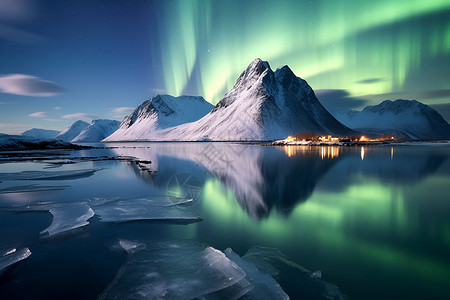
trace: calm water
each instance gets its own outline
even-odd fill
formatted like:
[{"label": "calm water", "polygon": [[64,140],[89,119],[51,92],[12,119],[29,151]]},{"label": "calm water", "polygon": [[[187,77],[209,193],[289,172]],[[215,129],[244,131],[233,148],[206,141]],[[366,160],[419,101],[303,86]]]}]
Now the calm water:
[{"label": "calm water", "polygon": [[[337,285],[343,293],[354,299],[450,299],[450,146],[426,146],[320,147],[280,147],[219,143],[132,143],[101,145],[112,148],[67,152],[70,156],[131,156],[152,161],[149,167],[152,172],[141,170],[135,163],[128,161],[86,161],[49,168],[47,161],[0,163],[0,173],[11,173],[26,171],[56,171],[80,169],[99,169],[94,173],[83,176],[58,180],[33,180],[33,184],[66,187],[61,190],[0,194],[0,248],[29,247],[33,254],[0,276],[0,299],[15,298],[47,299],[52,298],[96,298],[113,279],[126,258],[124,253],[111,250],[111,245],[118,237],[133,240],[197,240],[220,250],[230,247],[241,256],[254,245],[278,249],[294,262],[312,271],[321,270],[323,280]],[[173,224],[165,222],[100,223],[95,216],[84,229],[60,238],[45,240],[39,238],[39,232],[50,225],[53,217],[48,213],[18,213],[10,209],[38,202],[71,202],[94,198],[111,197],[129,198],[152,195],[175,195],[195,198],[195,207],[203,217],[202,221],[189,224]],[[291,274],[285,274],[278,282],[294,300],[303,294]],[[31,181],[6,179],[0,183],[0,189],[29,184]]]}]

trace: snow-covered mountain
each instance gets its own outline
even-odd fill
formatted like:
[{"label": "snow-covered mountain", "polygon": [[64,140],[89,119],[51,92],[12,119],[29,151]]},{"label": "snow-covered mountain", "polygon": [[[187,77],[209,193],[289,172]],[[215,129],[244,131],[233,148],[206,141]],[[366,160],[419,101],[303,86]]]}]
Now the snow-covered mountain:
[{"label": "snow-covered mountain", "polygon": [[83,130],[85,128],[90,124],[81,120],[78,120],[72,124],[67,127],[56,136],[55,139],[60,140],[67,142],[71,141],[80,134]]},{"label": "snow-covered mountain", "polygon": [[20,135],[24,136],[28,136],[37,139],[52,139],[56,137],[60,132],[55,130],[49,130],[36,128],[32,128],[32,129],[25,131]]},{"label": "snow-covered mountain", "polygon": [[382,135],[387,134],[410,139],[441,139],[450,138],[450,126],[437,111],[426,105],[415,100],[403,100],[399,99],[394,101],[387,100],[377,105],[365,107],[362,111],[352,111],[342,114],[336,116],[342,123],[351,128],[360,131],[372,133],[376,135]]},{"label": "snow-covered mountain", "polygon": [[110,135],[117,130],[121,122],[115,120],[101,119],[96,119],[98,120],[93,120],[91,124],[84,128],[75,138],[70,141],[72,142],[98,142]]},{"label": "snow-covered mountain", "polygon": [[[255,59],[240,76],[234,86],[218,103],[210,113],[197,121],[163,129],[155,132],[153,124],[146,120],[146,114],[142,118],[137,112],[125,120],[118,131],[104,141],[145,140],[176,140],[187,141],[210,140],[222,141],[253,140],[269,140],[280,139],[301,132],[313,132],[317,134],[350,135],[352,131],[334,118],[321,104],[317,99],[311,87],[303,79],[296,77],[289,67],[284,66],[273,72],[268,63],[259,59]],[[127,126],[127,122],[132,121],[140,126]]]},{"label": "snow-covered mountain", "polygon": [[208,102],[202,97],[186,96],[175,97],[168,95],[158,95],[146,101],[134,110],[121,124],[119,128],[115,133],[108,137],[105,141],[136,140],[163,140],[165,129],[173,127],[181,124],[195,121],[201,118],[211,111],[214,106]]}]

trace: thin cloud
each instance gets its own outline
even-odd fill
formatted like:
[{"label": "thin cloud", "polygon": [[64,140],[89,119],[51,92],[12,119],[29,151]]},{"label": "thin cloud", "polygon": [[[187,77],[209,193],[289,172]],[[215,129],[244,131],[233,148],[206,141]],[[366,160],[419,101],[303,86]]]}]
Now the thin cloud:
[{"label": "thin cloud", "polygon": [[18,24],[26,24],[33,20],[39,13],[37,9],[36,1],[32,0],[0,0],[0,39],[6,40],[29,45],[46,41],[46,38],[37,34],[20,29]]},{"label": "thin cloud", "polygon": [[128,114],[132,112],[135,108],[136,107],[120,107],[112,109],[112,112],[117,113],[121,113]]},{"label": "thin cloud", "polygon": [[154,88],[150,89],[151,92],[157,94],[165,94],[168,92],[164,89],[160,88]]},{"label": "thin cloud", "polygon": [[82,119],[87,120],[98,119],[98,117],[94,115],[90,114],[82,113],[73,113],[75,114],[70,114],[62,116],[62,118],[67,119]]},{"label": "thin cloud", "polygon": [[361,84],[372,84],[384,81],[387,79],[384,78],[371,78],[367,79],[358,81],[356,81],[356,83]]},{"label": "thin cloud", "polygon": [[8,123],[0,123],[0,133],[10,134],[17,135],[15,134],[20,134],[25,131],[31,128],[32,127],[28,124]]},{"label": "thin cloud", "polygon": [[15,21],[15,22],[22,21],[28,21],[33,18],[34,18],[37,13],[37,9],[35,1],[25,0],[2,0],[0,3],[0,18],[4,20]]},{"label": "thin cloud", "polygon": [[1,76],[0,79],[0,92],[17,95],[34,96],[45,97],[58,95],[64,91],[64,89],[55,83],[51,81],[44,80],[37,77],[24,74],[9,74],[11,75]]},{"label": "thin cloud", "polygon": [[32,113],[27,116],[33,117],[40,118],[48,117],[47,116],[47,112],[34,112],[36,113]]},{"label": "thin cloud", "polygon": [[410,100],[414,99],[419,101],[423,100],[427,100],[443,98],[450,98],[450,89],[444,89],[440,90],[434,90],[414,92],[395,92],[379,94],[374,94],[364,95],[358,96],[365,99],[381,101],[389,99],[391,100],[402,99]]},{"label": "thin cloud", "polygon": [[55,110],[61,110],[63,108],[61,107],[57,107],[59,106],[52,108]]},{"label": "thin cloud", "polygon": [[450,89],[444,89],[440,90],[435,90],[420,92],[418,93],[419,97],[427,99],[431,99],[444,98],[450,97]]},{"label": "thin cloud", "polygon": [[356,109],[366,106],[369,100],[359,98],[351,97],[349,92],[347,90],[339,89],[323,89],[321,90],[316,90],[315,92],[316,96],[325,108],[332,114],[343,112],[354,109]]},{"label": "thin cloud", "polygon": [[58,119],[46,118],[44,120],[51,122],[59,122],[62,120]]},{"label": "thin cloud", "polygon": [[0,24],[0,39],[11,41],[22,44],[26,45],[42,43],[46,41],[46,38],[43,37],[34,33],[22,30],[18,28],[2,24]]}]

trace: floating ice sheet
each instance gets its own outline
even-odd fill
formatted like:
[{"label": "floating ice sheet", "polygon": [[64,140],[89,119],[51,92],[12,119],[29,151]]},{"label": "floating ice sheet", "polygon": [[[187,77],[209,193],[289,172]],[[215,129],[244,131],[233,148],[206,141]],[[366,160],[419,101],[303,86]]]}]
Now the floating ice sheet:
[{"label": "floating ice sheet", "polygon": [[146,245],[143,243],[138,242],[134,241],[131,241],[123,239],[119,239],[118,242],[119,247],[128,253],[133,253],[146,248]]},{"label": "floating ice sheet", "polygon": [[51,213],[53,217],[52,222],[49,227],[41,231],[41,237],[46,238],[52,237],[56,235],[64,234],[76,229],[80,228],[89,224],[88,220],[94,216],[94,212],[86,202],[70,202],[66,203],[45,203],[29,205],[24,207],[17,207],[10,209],[12,211],[29,212],[47,211]]},{"label": "floating ice sheet", "polygon": [[34,184],[30,185],[23,185],[0,189],[0,194],[15,193],[33,192],[48,191],[63,190],[69,186],[46,186]]},{"label": "floating ice sheet", "polygon": [[29,248],[25,248],[18,250],[14,248],[9,250],[1,256],[0,257],[0,275],[9,267],[18,262],[25,259],[31,255],[31,250],[30,252]]},{"label": "floating ice sheet", "polygon": [[15,180],[67,180],[83,178],[90,177],[96,172],[103,169],[82,169],[78,170],[53,171],[25,171],[13,173],[0,173],[0,181]]},{"label": "floating ice sheet", "polygon": [[123,200],[106,201],[98,206],[94,201],[90,204],[95,213],[100,216],[102,222],[117,222],[115,223],[145,220],[162,220],[169,221],[192,222],[199,221],[202,219],[199,213],[191,207],[181,204],[191,203],[193,199],[179,199],[168,197],[154,197],[149,198],[138,198]]},{"label": "floating ice sheet", "polygon": [[254,285],[249,282],[245,277],[236,283],[230,286],[212,293],[202,296],[198,299],[207,300],[220,300],[225,299],[229,300],[246,299],[242,297],[254,288]]},{"label": "floating ice sheet", "polygon": [[247,291],[242,299],[290,299],[288,295],[284,291],[278,283],[272,276],[267,273],[261,271],[252,263],[242,258],[231,250],[229,247],[224,252],[227,257],[245,271],[246,274],[245,279],[253,285],[253,289]]},{"label": "floating ice sheet", "polygon": [[262,247],[251,247],[242,258],[244,260],[252,263],[261,271],[269,274],[276,279],[283,283],[283,286],[287,291],[289,286],[297,294],[289,295],[295,299],[348,299],[348,297],[343,294],[336,285],[327,282],[313,275],[316,272],[312,273],[299,265],[291,261],[282,253],[277,249]]},{"label": "floating ice sheet", "polygon": [[93,210],[85,203],[78,203],[74,204],[69,204],[64,206],[51,208],[49,211],[53,216],[52,224],[47,228],[40,232],[44,237],[48,236],[49,237],[57,235],[68,232],[75,229],[80,228],[89,224],[88,220],[94,216]]},{"label": "floating ice sheet", "polygon": [[246,273],[221,252],[211,247],[199,247],[173,244],[169,247],[161,249],[144,249],[130,255],[128,260],[119,271],[115,279],[100,296],[99,299],[190,299],[198,297],[229,287],[242,280]]}]

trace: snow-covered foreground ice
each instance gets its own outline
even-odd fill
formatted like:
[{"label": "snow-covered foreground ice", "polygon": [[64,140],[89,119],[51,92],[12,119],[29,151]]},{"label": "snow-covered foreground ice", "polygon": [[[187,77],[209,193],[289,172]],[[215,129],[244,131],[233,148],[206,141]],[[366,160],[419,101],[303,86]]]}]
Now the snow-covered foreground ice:
[{"label": "snow-covered foreground ice", "polygon": [[93,210],[86,204],[80,203],[76,203],[76,204],[59,207],[50,208],[49,212],[53,215],[53,220],[50,226],[42,231],[41,234],[45,236],[52,236],[79,228],[80,228],[89,224],[88,220],[94,216]]},{"label": "snow-covered foreground ice", "polygon": [[48,238],[67,233],[71,231],[85,226],[89,224],[88,220],[94,216],[94,212],[90,207],[87,202],[71,202],[67,203],[46,203],[30,205],[23,207],[12,208],[13,211],[26,212],[51,212],[53,219],[51,225],[40,232],[42,238]]},{"label": "snow-covered foreground ice", "polygon": [[127,199],[109,198],[95,198],[89,201],[69,202],[38,203],[22,207],[4,208],[7,210],[19,212],[50,212],[53,217],[52,224],[41,232],[41,238],[49,238],[58,235],[67,233],[71,231],[85,226],[89,224],[89,219],[96,215],[100,217],[102,222],[111,222],[118,223],[147,220],[171,222],[179,222],[188,223],[200,221],[202,218],[198,211],[191,207],[192,199],[158,196]]},{"label": "snow-covered foreground ice", "polygon": [[115,279],[100,296],[99,299],[193,299],[229,287],[242,280],[245,276],[245,272],[233,262],[228,259],[222,252],[211,247],[203,247],[197,243],[191,242],[173,242],[165,245],[161,248],[151,249],[144,249],[130,255],[127,261],[119,271]]},{"label": "snow-covered foreground ice", "polygon": [[245,295],[245,299],[289,299],[289,297],[284,291],[274,278],[267,273],[260,271],[253,263],[249,262],[242,258],[237,254],[233,252],[231,248],[228,248],[224,251],[226,256],[244,270],[246,274],[245,278],[255,287],[249,291]]},{"label": "snow-covered foreground ice", "polygon": [[180,199],[169,197],[157,197],[126,199],[112,200],[97,205],[94,201],[91,206],[96,215],[100,216],[102,222],[113,222],[117,223],[144,220],[157,220],[172,221],[193,222],[200,221],[202,218],[200,214],[193,208],[184,204],[188,204],[192,202],[192,199]]},{"label": "snow-covered foreground ice", "polygon": [[25,259],[31,255],[31,250],[30,252],[29,248],[25,248],[18,250],[14,248],[9,250],[1,256],[0,257],[0,275],[9,267],[18,262]]},{"label": "snow-covered foreground ice", "polygon": [[[235,253],[229,247],[223,252],[196,241],[185,240],[173,241],[150,241],[146,243],[120,239],[110,249],[123,250],[128,253],[128,259],[121,268],[114,279],[98,298],[102,299],[201,299],[205,300],[228,299],[291,299],[275,278],[282,275],[292,277],[290,280],[304,289],[301,294],[306,299],[348,299],[335,286],[315,277],[308,271],[288,260],[282,253],[275,249],[259,247],[253,247],[242,257]],[[287,270],[296,272],[286,272]]]}]

